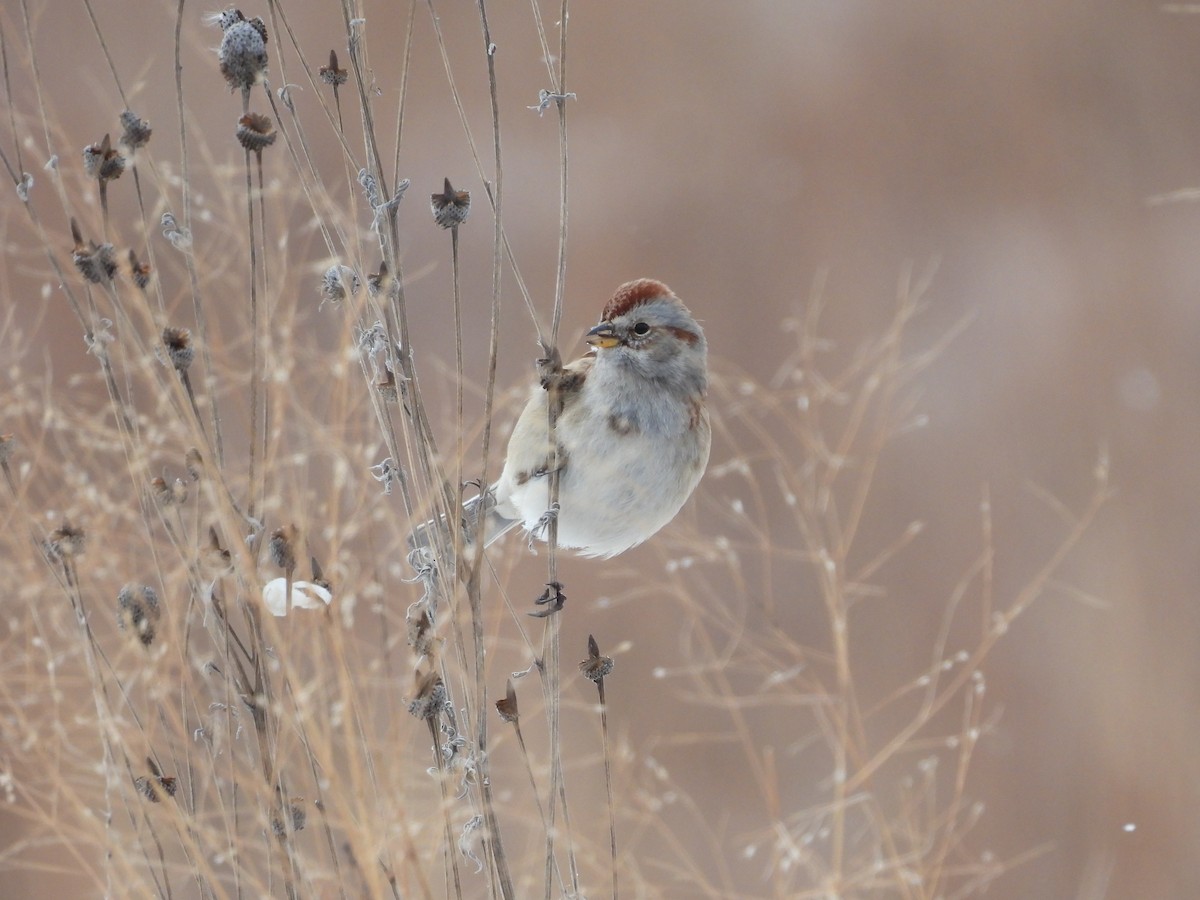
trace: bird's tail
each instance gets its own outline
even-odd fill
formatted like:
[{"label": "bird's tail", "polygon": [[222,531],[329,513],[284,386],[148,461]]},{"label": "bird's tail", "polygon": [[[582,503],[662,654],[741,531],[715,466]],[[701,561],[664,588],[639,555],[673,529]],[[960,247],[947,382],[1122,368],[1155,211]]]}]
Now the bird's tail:
[{"label": "bird's tail", "polygon": [[[494,487],[467,501],[463,506],[460,525],[463,530],[463,544],[467,553],[471,552],[480,516],[484,516],[483,533],[483,546],[487,547],[518,524],[521,520],[508,518],[497,512]],[[453,542],[443,517],[437,517],[416,527],[408,539],[410,552],[420,550],[436,557],[438,534],[448,545]]]}]

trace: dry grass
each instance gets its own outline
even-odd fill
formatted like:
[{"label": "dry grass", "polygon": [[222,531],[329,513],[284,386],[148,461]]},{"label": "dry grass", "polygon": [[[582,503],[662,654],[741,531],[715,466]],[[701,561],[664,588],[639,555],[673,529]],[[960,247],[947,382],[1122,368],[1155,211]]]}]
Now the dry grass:
[{"label": "dry grass", "polygon": [[[397,14],[401,65],[387,105],[374,96],[370,36],[350,2],[343,7],[344,84],[321,83],[328,48],[298,46],[284,7],[266,5],[270,78],[229,94],[190,85],[218,80],[214,31],[183,5],[177,53],[186,61],[176,122],[156,122],[152,141],[135,150],[110,142],[126,160],[119,179],[87,174],[77,152],[103,135],[80,134],[41,72],[60,61],[32,38],[47,6],[2,14],[10,124],[1,146],[13,184],[35,172],[26,203],[10,193],[2,220],[15,245],[5,282],[48,286],[41,300],[8,305],[0,325],[4,493],[0,552],[8,577],[0,665],[0,772],[20,836],[0,851],[0,867],[111,896],[490,896],[957,897],[979,893],[1021,859],[994,859],[971,843],[971,828],[986,809],[969,791],[972,756],[990,721],[983,664],[1012,621],[1043,593],[1105,496],[1105,472],[1080,512],[1066,513],[1058,543],[1024,586],[997,595],[987,494],[982,498],[978,559],[953,563],[964,572],[921,669],[887,680],[855,648],[873,606],[903,592],[888,566],[921,532],[868,533],[876,475],[892,441],[920,427],[919,377],[939,347],[908,348],[905,333],[929,285],[905,275],[891,317],[854,348],[829,347],[821,339],[819,289],[794,323],[795,351],[765,385],[716,360],[712,397],[718,445],[694,507],[638,560],[608,568],[608,605],[653,603],[671,614],[639,637],[665,660],[643,683],[621,688],[623,643],[595,650],[618,661],[596,691],[572,669],[584,647],[560,648],[562,617],[593,615],[586,602],[531,620],[520,571],[560,580],[555,552],[530,561],[515,539],[498,558],[413,580],[404,543],[413,524],[459,504],[459,484],[496,472],[509,395],[494,396],[502,313],[536,325],[545,355],[554,354],[564,293],[567,183],[565,37],[531,20],[548,59],[548,115],[558,114],[559,192],[549,205],[564,217],[551,300],[542,309],[525,290],[507,239],[500,142],[471,138],[481,181],[469,226],[492,232],[491,254],[460,251],[457,229],[442,245],[443,284],[409,278],[405,231],[433,228],[422,187],[441,180],[438,160],[405,158],[401,135],[411,34],[444,58],[448,84],[477,77],[493,101],[483,134],[501,123],[485,18],[472,55],[458,61],[421,4]],[[196,130],[193,107],[213,104],[234,121],[247,110],[269,116],[278,138],[260,153]],[[452,313],[454,362],[439,368],[411,323],[409,289],[438,297]],[[323,580],[335,598],[329,608],[267,616],[262,591],[271,579]],[[68,373],[43,310],[67,307],[89,350],[86,365]],[[87,75],[110,104],[115,136],[126,79],[146,77],[120,61]],[[491,310],[464,312],[459,271],[491,271]],[[487,353],[466,354],[463,333],[490,319]],[[621,721],[641,712],[660,724],[636,744]],[[521,714],[492,712],[512,672]],[[273,89],[304,85],[294,112]],[[96,42],[112,30],[85,8]],[[140,286],[128,250],[151,266]],[[500,307],[513,283],[525,302]],[[174,71],[165,49],[153,71]]]}]

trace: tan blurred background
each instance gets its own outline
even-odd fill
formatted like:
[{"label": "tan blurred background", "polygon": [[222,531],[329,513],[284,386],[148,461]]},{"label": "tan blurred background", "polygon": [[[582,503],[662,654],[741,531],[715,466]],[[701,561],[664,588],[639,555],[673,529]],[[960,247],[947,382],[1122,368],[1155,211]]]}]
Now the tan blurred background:
[{"label": "tan blurred background", "polygon": [[[971,324],[921,379],[929,426],[898,441],[886,458],[873,528],[886,535],[919,518],[928,526],[894,571],[895,592],[864,627],[862,655],[878,662],[878,678],[911,679],[925,661],[950,589],[978,550],[978,499],[987,484],[995,511],[998,590],[1021,584],[1051,551],[1064,529],[1026,487],[1033,482],[1077,509],[1087,499],[1096,456],[1107,447],[1117,494],[1059,578],[1105,602],[1100,608],[1054,594],[1021,618],[988,665],[990,702],[1003,714],[977,756],[969,791],[988,806],[970,841],[1005,858],[1048,843],[1050,851],[1005,876],[991,896],[1177,898],[1200,896],[1200,465],[1200,202],[1154,200],[1200,184],[1200,18],[1151,5],[1048,2],[576,2],[570,20],[571,226],[565,342],[572,343],[619,281],[646,274],[668,281],[704,320],[714,355],[765,380],[792,346],[778,323],[800,310],[817,278],[826,278],[827,334],[849,346],[887,323],[901,271],[938,261],[926,311],[908,341],[919,352],[968,315]],[[555,118],[526,111],[548,81],[526,8],[493,11],[505,130],[507,222],[516,252],[544,310],[552,283],[557,189]],[[419,8],[403,173],[414,180],[414,221],[444,174],[483,198],[432,40],[428,9]],[[63,159],[110,128],[120,106],[84,14],[45,14],[35,23],[43,76],[66,135]],[[158,156],[176,158],[168,4],[96,3],[135,108],[155,125]],[[198,131],[225,135],[235,107],[203,49],[219,42],[193,9],[185,77]],[[487,154],[487,113],[475,10],[448,2],[438,5],[477,135]],[[436,330],[446,275],[444,238],[423,227],[405,240],[417,329]],[[366,23],[381,103],[394,104],[401,43],[391,4],[369,4]],[[502,385],[525,379],[534,347],[514,290],[508,288]],[[299,42],[318,60],[342,25],[332,2],[293,15]],[[611,688],[620,728],[637,747],[663,726],[654,710],[640,710],[618,679]],[[625,608],[568,625],[568,646],[593,629],[617,641],[644,627],[670,634],[669,621],[643,627]],[[464,231],[464,253],[490,260],[490,231],[480,209],[477,229]],[[485,263],[466,268],[467,296],[487,297],[491,271]],[[692,786],[720,783],[720,763],[693,759]],[[78,328],[56,310],[41,327],[63,329],[65,347],[78,345]],[[315,302],[317,265],[297,275],[298,302]],[[485,347],[486,317],[481,300],[467,351]],[[63,375],[90,364],[73,351],[55,361]],[[635,648],[622,664],[644,672],[655,663]],[[340,166],[333,146],[315,151],[335,178]],[[20,22],[17,0],[3,0],[7,26]],[[427,353],[449,359],[449,343]]]}]

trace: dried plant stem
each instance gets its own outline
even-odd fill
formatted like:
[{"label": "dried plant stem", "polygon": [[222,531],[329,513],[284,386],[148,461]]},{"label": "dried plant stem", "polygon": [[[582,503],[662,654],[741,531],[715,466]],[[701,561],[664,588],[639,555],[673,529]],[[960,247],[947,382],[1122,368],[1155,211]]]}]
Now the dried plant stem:
[{"label": "dried plant stem", "polygon": [[462,899],[462,887],[456,845],[454,840],[451,819],[451,798],[448,787],[449,776],[441,748],[438,729],[438,713],[428,717],[431,742],[438,774],[438,780],[442,801],[440,805],[442,814],[445,846],[445,858],[451,874],[455,898]]},{"label": "dried plant stem", "polygon": [[251,338],[250,389],[249,494],[247,504],[247,513],[252,520],[259,516],[259,504],[264,488],[260,483],[264,481],[259,457],[265,447],[265,436],[260,406],[262,402],[261,394],[265,386],[263,376],[261,355],[265,343],[264,324],[261,320],[258,293],[258,255],[255,225],[253,186],[250,152],[247,148],[244,152],[245,159],[249,262]]},{"label": "dried plant stem", "polygon": [[617,838],[610,752],[606,695],[604,677],[596,679],[598,693],[601,724],[602,748],[609,823],[611,872],[612,884],[612,897],[616,900],[618,893]]},{"label": "dried plant stem", "polygon": [[[200,292],[193,248],[190,244],[182,248],[188,273],[194,315],[205,372],[205,391],[208,396],[213,429],[212,446],[217,466],[224,468],[224,448],[216,386],[216,376],[212,358],[206,314]],[[175,84],[181,154],[181,175],[184,227],[188,234],[192,234],[192,209],[190,169],[189,165],[190,147],[186,125],[187,117],[183,94],[182,31],[186,0],[179,0],[176,13],[174,38]]]}]

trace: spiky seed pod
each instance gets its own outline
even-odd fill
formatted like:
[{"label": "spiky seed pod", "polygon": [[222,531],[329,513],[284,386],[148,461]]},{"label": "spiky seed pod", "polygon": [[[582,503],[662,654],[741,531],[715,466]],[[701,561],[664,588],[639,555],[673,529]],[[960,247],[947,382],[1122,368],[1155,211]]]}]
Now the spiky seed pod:
[{"label": "spiky seed pod", "polygon": [[82,528],[73,525],[65,519],[59,529],[52,530],[45,541],[45,549],[50,556],[55,559],[63,559],[74,558],[82,555],[86,546],[86,534]]},{"label": "spiky seed pod", "polygon": [[336,88],[346,83],[348,79],[348,74],[346,70],[338,67],[338,59],[335,51],[331,50],[329,57],[329,65],[320,67],[319,71],[319,75],[322,81],[327,84]]},{"label": "spiky seed pod", "polygon": [[141,262],[132,247],[128,252],[128,258],[130,275],[135,285],[141,290],[145,290],[149,283],[152,269],[149,264]]},{"label": "spiky seed pod", "polygon": [[588,644],[589,658],[579,664],[580,672],[591,681],[598,682],[611,673],[614,667],[614,661],[609,657],[600,655],[598,645],[593,636],[589,635]]},{"label": "spiky seed pod", "polygon": [[124,130],[120,142],[132,152],[147,144],[152,134],[152,130],[147,120],[141,118],[131,110],[124,110],[120,116],[120,121]]},{"label": "spiky seed pod", "polygon": [[431,194],[431,209],[437,225],[447,229],[463,224],[468,217],[470,209],[470,193],[466,191],[455,191],[448,178],[444,178],[444,192]]},{"label": "spiky seed pod", "polygon": [[435,716],[445,707],[448,695],[443,681],[437,671],[433,670],[423,676],[418,674],[415,695],[409,705],[409,713],[422,720],[429,720]]},{"label": "spiky seed pod", "polygon": [[142,584],[128,583],[122,587],[118,595],[118,625],[122,631],[128,631],[135,635],[143,645],[149,647],[154,641],[161,616],[161,611],[157,594],[151,587]]},{"label": "spiky seed pod", "polygon": [[423,656],[428,655],[433,645],[434,637],[433,623],[427,612],[422,610],[419,616],[409,616],[407,622],[407,640],[410,647],[417,656]]},{"label": "spiky seed pod", "polygon": [[134,780],[134,785],[137,792],[150,802],[157,803],[161,802],[162,796],[174,797],[178,788],[177,778],[170,776],[156,775],[158,776],[140,776]]},{"label": "spiky seed pod", "polygon": [[108,243],[97,244],[93,241],[84,242],[77,223],[72,217],[71,228],[74,245],[72,255],[73,263],[86,280],[95,284],[106,284],[113,278],[118,268],[113,245]]},{"label": "spiky seed pod", "polygon": [[126,163],[125,157],[112,147],[110,135],[106,134],[100,143],[86,146],[82,152],[85,171],[87,175],[103,183],[120,177],[124,170]]},{"label": "spiky seed pod", "polygon": [[241,89],[246,92],[266,74],[268,60],[266,27],[261,19],[246,20],[239,10],[223,13],[219,20],[224,32],[218,52],[220,69],[231,89]]},{"label": "spiky seed pod", "polygon": [[495,705],[500,718],[507,723],[517,723],[519,716],[517,698],[514,687],[510,678],[507,682],[505,697],[496,701]]},{"label": "spiky seed pod", "polygon": [[268,555],[272,562],[286,572],[294,571],[296,563],[295,544],[299,531],[293,523],[275,530],[272,534],[268,543]]},{"label": "spiky seed pod", "polygon": [[203,457],[197,448],[191,446],[185,454],[185,466],[192,481],[196,482],[200,481],[204,471]]},{"label": "spiky seed pod", "polygon": [[[298,832],[305,828],[307,816],[303,798],[292,797],[288,806],[288,813],[291,820],[292,832]],[[282,837],[286,832],[284,822],[276,816],[272,821],[272,831],[278,837]]]},{"label": "spiky seed pod", "polygon": [[398,388],[394,373],[389,370],[385,369],[385,376],[375,383],[375,388],[384,402],[390,403],[394,403],[398,402]]},{"label": "spiky seed pod", "polygon": [[357,274],[350,267],[342,265],[333,265],[323,273],[320,289],[323,303],[327,302],[338,304],[344,301],[349,295],[356,295],[361,286],[361,282]]},{"label": "spiky seed pod", "polygon": [[191,340],[190,329],[167,326],[162,333],[162,341],[165,354],[167,359],[175,370],[182,375],[186,372],[194,360],[195,350]]},{"label": "spiky seed pod", "polygon": [[390,284],[390,277],[386,261],[380,263],[379,270],[375,273],[369,273],[367,277],[368,291],[373,298],[387,289]]},{"label": "spiky seed pod", "polygon": [[273,122],[269,117],[255,113],[247,113],[239,118],[236,130],[236,138],[244,149],[261,154],[262,150],[274,143],[277,135]]}]

